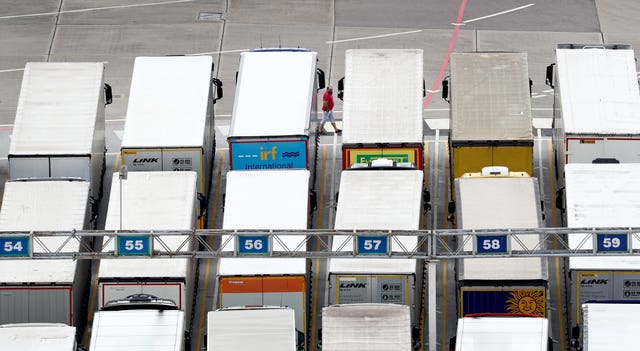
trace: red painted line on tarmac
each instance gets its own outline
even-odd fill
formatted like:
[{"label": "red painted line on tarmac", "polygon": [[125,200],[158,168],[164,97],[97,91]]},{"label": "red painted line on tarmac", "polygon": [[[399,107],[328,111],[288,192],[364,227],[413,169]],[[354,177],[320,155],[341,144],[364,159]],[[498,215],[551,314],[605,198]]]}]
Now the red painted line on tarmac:
[{"label": "red painted line on tarmac", "polygon": [[[450,41],[447,53],[440,69],[439,74],[431,89],[431,91],[435,91],[439,89],[442,80],[450,59],[450,56],[454,49],[455,45],[461,25],[464,14],[464,11],[468,0],[462,0],[459,9],[458,14]],[[426,109],[433,97],[435,93],[430,92],[425,100],[423,105],[423,109]]]}]

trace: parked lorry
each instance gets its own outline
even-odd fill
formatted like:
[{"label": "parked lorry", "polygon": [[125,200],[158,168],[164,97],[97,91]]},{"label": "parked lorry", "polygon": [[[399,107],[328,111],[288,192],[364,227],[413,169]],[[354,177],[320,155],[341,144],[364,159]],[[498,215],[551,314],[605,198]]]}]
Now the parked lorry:
[{"label": "parked lorry", "polygon": [[[566,208],[565,215],[568,228],[640,227],[640,206],[637,195],[640,191],[640,164],[625,163],[621,164],[576,164],[570,163],[564,167],[566,185],[565,194]],[[585,235],[573,234],[567,238],[570,249],[595,249],[599,251],[620,252],[622,255],[603,257],[569,257],[567,263],[567,280],[569,304],[569,320],[571,328],[580,327],[582,323],[580,309],[583,304],[589,301],[616,300],[623,301],[640,301],[640,257],[626,255],[630,247],[636,248],[640,247],[640,240],[625,235],[599,234],[592,240],[586,240]]]},{"label": "parked lorry", "polygon": [[81,351],[76,345],[76,328],[65,324],[49,323],[28,323],[24,324],[8,324],[0,325],[0,343],[3,351]]},{"label": "parked lorry", "polygon": [[[196,204],[197,184],[197,174],[191,171],[143,172],[129,172],[125,179],[120,179],[118,173],[114,173],[109,201],[105,229],[110,230],[192,230],[196,227],[197,208]],[[191,316],[194,295],[196,267],[194,259],[180,258],[155,258],[151,259],[122,257],[117,259],[101,260],[98,276],[98,307],[102,308],[110,301],[121,300],[136,294],[149,294],[161,299],[174,301],[180,311],[184,311],[184,316]],[[104,245],[102,250],[117,252],[120,257],[126,254],[141,255],[151,255],[154,250],[164,250],[165,245],[173,251],[181,247],[185,250],[195,249],[195,242],[185,243],[185,235],[161,236],[162,243],[156,238],[147,243],[144,238],[134,237],[122,237],[117,242],[113,240]],[[185,330],[189,330],[188,320],[183,323]],[[140,250],[134,250],[139,246]]]},{"label": "parked lorry", "polygon": [[640,303],[637,301],[591,301],[582,305],[583,324],[582,339],[572,340],[572,346],[578,350],[591,351],[630,350],[635,349],[640,342],[640,336],[637,332],[638,328],[638,317],[640,314]]},{"label": "parked lorry", "polygon": [[461,351],[487,350],[502,351],[550,351],[548,332],[548,319],[535,316],[503,316],[479,315],[459,318],[457,328],[457,342],[454,349],[450,350]]},{"label": "parked lorry", "polygon": [[[387,159],[377,159],[368,164],[353,165],[351,169],[342,171],[341,176],[335,224],[335,229],[344,230],[419,230],[422,213],[423,171],[415,169],[411,164],[400,164]],[[405,305],[412,311],[418,311],[421,303],[419,284],[416,279],[422,276],[422,269],[415,259],[391,260],[387,258],[333,258],[328,262],[329,272],[328,296],[330,305],[374,303]],[[402,236],[396,241],[389,242],[382,238],[371,237],[363,240],[370,240],[368,248],[388,247],[388,251],[403,252],[416,250],[418,239],[414,236]],[[356,247],[353,237],[337,235],[333,237],[332,247],[336,250],[367,254],[366,242]],[[418,328],[418,316],[414,313],[410,315],[412,328]],[[414,333],[414,344],[419,345],[419,335]],[[374,250],[370,252],[375,257]]]},{"label": "parked lorry", "polygon": [[345,77],[339,81],[338,96],[344,100],[343,113],[342,168],[347,169],[355,163],[366,163],[379,158],[391,159],[397,162],[411,162],[420,170],[424,169],[423,152],[423,132],[422,99],[424,95],[423,66],[423,51],[418,49],[363,49],[363,50],[346,50]]},{"label": "parked lorry", "polygon": [[96,205],[102,193],[101,187],[105,166],[105,157],[104,106],[112,101],[111,89],[103,80],[104,63],[70,63],[31,62],[26,64],[16,114],[8,155],[9,165],[9,179],[32,178],[79,178],[91,183],[91,196]]},{"label": "parked lorry", "polygon": [[189,351],[190,347],[185,342],[183,333],[186,321],[185,311],[180,309],[173,301],[162,299],[152,295],[144,294],[135,294],[123,299],[111,301],[103,306],[96,312],[94,317],[89,351],[141,350],[166,351]]},{"label": "parked lorry", "polygon": [[[304,49],[284,48],[282,49],[258,49],[241,53],[232,118],[228,138],[231,170],[266,170],[289,169],[307,169],[314,172],[317,154],[317,90],[325,87],[324,74],[317,66],[317,53]],[[283,92],[284,103],[277,103],[273,96]]]},{"label": "parked lorry", "polygon": [[553,140],[555,152],[555,163],[560,186],[564,185],[563,171],[566,163],[627,163],[640,162],[640,125],[637,120],[640,109],[640,94],[634,53],[630,45],[608,44],[589,45],[581,44],[558,44],[556,50],[556,63],[547,67],[547,84],[554,88]]},{"label": "parked lorry", "polygon": [[170,57],[136,57],[135,62],[121,148],[122,164],[127,165],[129,171],[195,171],[198,175],[198,197],[200,202],[198,224],[199,228],[204,228],[206,218],[207,198],[211,183],[211,176],[215,152],[214,103],[223,96],[221,81],[214,77],[212,56],[172,56]]},{"label": "parked lorry", "polygon": [[219,309],[215,311],[211,311],[207,313],[208,324],[207,343],[209,351],[252,350],[297,351],[297,334],[295,328],[295,314],[293,309],[287,307],[271,306],[248,306],[246,307],[236,307]]},{"label": "parked lorry", "polygon": [[323,351],[381,351],[385,350],[412,351],[411,324],[411,312],[408,306],[389,304],[349,304],[324,307],[322,311],[323,329]]},{"label": "parked lorry", "polygon": [[[306,334],[307,327],[309,283],[308,278],[308,261],[303,258],[261,258],[260,255],[269,255],[269,246],[274,251],[306,251],[305,235],[284,235],[270,242],[267,236],[245,236],[229,242],[229,236],[222,237],[223,251],[235,251],[246,257],[220,258],[218,269],[218,308],[256,305],[287,306],[295,311],[295,329],[300,333]],[[307,169],[295,170],[231,171],[227,173],[226,195],[224,212],[223,229],[234,230],[250,229],[301,230],[307,229],[310,173]],[[304,348],[305,341],[301,339],[298,343]]]},{"label": "parked lorry", "polygon": [[[21,260],[0,260],[0,324],[11,323],[62,323],[77,327],[80,333],[84,327],[90,270],[90,260],[55,259]],[[90,182],[78,179],[64,180],[13,180],[5,183],[2,205],[0,212],[0,231],[67,231],[91,229]],[[35,253],[42,253],[55,250],[76,252],[84,250],[82,246],[92,244],[88,239],[66,241],[67,237],[42,237],[29,248]],[[26,243],[18,246],[19,242],[10,249],[17,251],[29,250]],[[2,245],[6,254],[7,241]]]},{"label": "parked lorry", "polygon": [[533,143],[530,86],[526,53],[492,52],[476,52],[474,53],[455,53],[451,54],[450,79],[443,82],[443,97],[450,101],[450,135],[449,139],[452,199],[455,198],[453,186],[454,180],[466,173],[476,173],[489,166],[504,166],[512,171],[533,174]]},{"label": "parked lorry", "polygon": [[[547,259],[540,257],[508,258],[482,258],[463,258],[457,261],[458,307],[458,317],[480,313],[524,314],[547,317],[547,286],[548,274]],[[458,218],[457,225],[458,229],[496,229],[535,228],[543,226],[538,181],[523,172],[509,172],[505,167],[487,167],[480,173],[463,175],[455,181],[457,214]],[[466,251],[475,251],[478,255],[507,254],[512,250],[524,250],[539,247],[542,240],[542,235],[519,235],[509,241],[505,235],[478,236],[475,240],[458,239],[458,244]]]}]

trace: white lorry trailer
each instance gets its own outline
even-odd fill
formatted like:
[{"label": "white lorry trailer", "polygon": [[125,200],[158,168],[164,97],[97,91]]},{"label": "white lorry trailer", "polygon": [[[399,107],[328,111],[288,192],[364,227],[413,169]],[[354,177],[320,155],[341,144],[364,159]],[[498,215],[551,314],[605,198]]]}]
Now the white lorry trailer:
[{"label": "white lorry trailer", "polygon": [[591,302],[582,305],[583,323],[583,337],[579,344],[574,344],[579,350],[590,351],[629,350],[636,349],[640,343],[640,334],[638,334],[638,318],[640,315],[640,303],[637,301],[632,302],[614,301],[604,301],[600,302]]},{"label": "white lorry trailer", "polygon": [[[126,179],[120,179],[117,172],[113,176],[105,229],[110,230],[147,230],[151,229],[168,230],[193,230],[196,226],[196,214],[197,174],[191,171],[165,172],[129,172]],[[195,268],[195,260],[183,258],[120,258],[101,261],[98,276],[98,306],[102,309],[109,301],[120,300],[135,294],[149,294],[162,299],[174,301],[180,311],[184,311],[186,317],[191,315],[194,292]],[[162,236],[163,243],[172,250],[178,249],[186,240],[184,235]],[[133,245],[140,239],[123,237],[117,242],[112,241],[103,247],[103,251],[117,251],[119,255],[124,255],[121,249],[126,240],[133,240]],[[140,242],[141,251],[152,252],[154,247],[160,250],[165,250],[156,238],[149,246]],[[185,249],[193,249],[196,244],[192,242],[185,245]]]},{"label": "white lorry trailer", "polygon": [[458,319],[457,334],[458,343],[456,344],[455,351],[471,351],[480,350],[503,351],[545,351],[549,350],[548,340],[548,319],[539,317],[495,316],[472,316]]},{"label": "white lorry trailer", "polygon": [[[51,259],[36,260],[0,260],[0,323],[62,323],[78,327],[79,332],[83,329],[86,316],[86,305],[90,275],[89,260]],[[90,183],[82,180],[19,180],[5,182],[2,206],[0,213],[0,231],[66,231],[90,229],[91,209],[89,203]],[[56,250],[76,252],[83,250],[79,241],[71,240],[65,243],[66,237],[47,237],[39,239],[46,247],[37,242],[33,243],[32,251],[42,253],[48,250]],[[89,240],[83,240],[83,244],[90,245]],[[25,245],[19,249],[27,249]]]},{"label": "white lorry trailer", "polygon": [[[269,252],[269,245],[275,251],[281,251],[285,249],[279,241],[269,242],[268,237],[254,236],[245,236],[221,248],[224,252],[236,250],[240,254],[253,257],[223,258],[219,260],[218,274],[219,308],[253,305],[288,306],[295,311],[296,330],[301,333],[306,333],[308,289],[308,261],[303,258],[259,258]],[[303,230],[307,228],[310,172],[303,169],[297,170],[232,171],[227,173],[227,179],[223,229],[280,229]],[[295,235],[279,237],[289,251],[306,251],[305,236]],[[227,242],[229,238],[223,235],[222,242]]]},{"label": "white lorry trailer", "polygon": [[412,351],[411,324],[411,312],[408,306],[389,304],[351,304],[347,305],[336,305],[322,308],[323,331],[323,351],[380,351],[387,350]]},{"label": "white lorry trailer", "polygon": [[92,199],[97,203],[102,193],[101,187],[105,166],[105,157],[104,106],[111,102],[111,88],[103,80],[104,63],[69,63],[29,62],[25,68],[8,156],[9,162],[9,179],[30,178],[78,178],[90,182]]},{"label": "white lorry trailer", "polygon": [[[548,270],[546,259],[538,257],[516,258],[485,258],[462,258],[457,262],[458,306],[458,316],[463,317],[470,314],[485,313],[524,314],[546,317],[547,313],[546,307]],[[522,172],[509,172],[503,167],[490,167],[484,169],[482,173],[468,174],[455,180],[457,224],[459,229],[491,229],[536,228],[543,226],[538,181]],[[531,249],[540,245],[541,235],[520,235],[517,240],[508,241],[506,236],[492,235],[490,236],[478,236],[476,240],[459,240],[464,249],[487,255],[505,253],[515,250]]]},{"label": "white lorry trailer", "polygon": [[0,343],[3,351],[79,351],[76,345],[76,328],[65,324],[47,323],[29,323],[25,324],[8,324],[0,325]]},{"label": "white lorry trailer", "polygon": [[[232,119],[228,137],[231,170],[253,170],[306,169],[315,171],[317,141],[316,137],[317,121],[317,90],[324,87],[324,73],[317,68],[317,53],[304,49],[284,49],[257,49],[241,54]],[[284,103],[279,103],[273,97],[279,92],[284,93]]]},{"label": "white lorry trailer", "polygon": [[422,100],[424,92],[423,77],[423,51],[416,49],[365,49],[363,50],[347,50],[345,58],[345,77],[338,82],[338,97],[344,99],[343,125],[342,168],[347,169],[352,165],[358,163],[366,163],[379,158],[391,159],[397,162],[411,162],[419,169],[423,169],[423,121]]},{"label": "white lorry trailer", "polygon": [[128,171],[194,171],[198,173],[198,195],[201,202],[199,210],[199,228],[204,228],[206,216],[207,202],[215,151],[214,105],[222,96],[222,83],[213,76],[213,62],[210,56],[174,56],[170,57],[137,57],[134,66],[129,100],[121,148],[122,163],[128,166]]},{"label": "white lorry trailer", "polygon": [[564,164],[575,163],[640,163],[640,125],[637,118],[640,113],[640,95],[634,53],[630,45],[609,45],[559,44],[556,49],[556,64],[547,67],[547,83],[554,88],[554,108],[553,133],[557,176],[562,187]]},{"label": "white lorry trailer", "polygon": [[296,351],[297,347],[294,310],[290,308],[270,306],[258,306],[254,307],[242,307],[226,308],[208,312],[208,328],[207,339],[208,351],[260,350],[287,351]]},{"label": "white lorry trailer", "polygon": [[190,349],[185,343],[184,337],[185,321],[185,312],[179,309],[173,302],[144,294],[131,295],[126,299],[113,301],[103,307],[94,315],[92,332],[89,351],[151,350],[156,351],[189,351]]},{"label": "white lorry trailer", "polygon": [[[640,164],[624,164],[566,164],[565,169],[565,180],[566,222],[568,228],[601,227],[640,227],[640,205],[637,194],[640,193]],[[599,251],[621,252],[621,256],[595,257],[569,257],[567,268],[567,285],[572,290],[566,294],[570,297],[569,310],[569,321],[572,328],[579,327],[581,323],[580,306],[588,301],[616,300],[625,301],[640,301],[640,257],[625,255],[629,247],[640,248],[640,241],[634,236],[607,234],[599,234],[593,240],[585,240],[584,235],[569,235],[568,242],[570,249],[595,249]]]}]

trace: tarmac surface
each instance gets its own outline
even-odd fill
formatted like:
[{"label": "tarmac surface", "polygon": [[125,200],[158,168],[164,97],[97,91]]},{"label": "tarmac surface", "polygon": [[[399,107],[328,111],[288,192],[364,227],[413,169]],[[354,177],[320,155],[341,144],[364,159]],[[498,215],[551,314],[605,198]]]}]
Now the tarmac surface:
[{"label": "tarmac surface", "polygon": [[[494,1],[408,0],[397,2],[378,0],[282,0],[260,1],[238,0],[107,1],[85,0],[0,0],[0,175],[7,176],[7,155],[25,62],[34,61],[106,61],[105,81],[113,86],[114,103],[106,109],[107,170],[117,170],[119,149],[123,130],[134,57],[139,56],[182,55],[212,55],[218,76],[224,83],[224,98],[216,104],[217,151],[209,207],[209,228],[220,228],[222,224],[222,200],[229,166],[226,139],[234,99],[235,81],[240,52],[261,47],[304,47],[318,52],[319,66],[327,72],[328,83],[335,84],[344,74],[345,50],[355,48],[416,48],[424,50],[424,77],[428,91],[427,103],[424,110],[427,178],[433,209],[424,219],[424,229],[447,228],[446,211],[448,199],[448,103],[439,97],[440,80],[448,74],[447,56],[450,52],[487,51],[519,51],[528,53],[529,74],[533,82],[532,104],[534,120],[535,176],[539,179],[547,226],[561,226],[561,214],[555,210],[555,191],[550,132],[554,91],[544,84],[545,67],[554,61],[554,46],[559,43],[628,43],[640,48],[640,3],[636,0]],[[334,195],[338,189],[341,160],[339,135],[322,136],[316,187],[321,190],[319,208],[313,215],[313,228],[332,228],[335,212]],[[455,275],[453,262],[438,263],[437,310],[438,330],[424,330],[425,342],[429,333],[437,333],[437,346],[425,345],[425,349],[447,350],[447,340],[455,334]],[[567,303],[563,259],[550,258],[549,301],[554,350],[569,350],[565,312]],[[216,308],[216,260],[201,260],[197,301],[193,321],[192,350],[200,350],[206,329],[205,313]],[[312,271],[313,307],[309,350],[315,350],[316,331],[320,326],[320,312],[326,301],[327,272],[323,262],[315,260]],[[270,91],[268,82],[264,82],[264,94],[272,94],[278,104],[287,104],[287,91]],[[105,196],[102,202],[99,223],[103,225],[111,178],[108,171],[104,182]],[[342,105],[337,100],[336,115],[340,120]]]}]

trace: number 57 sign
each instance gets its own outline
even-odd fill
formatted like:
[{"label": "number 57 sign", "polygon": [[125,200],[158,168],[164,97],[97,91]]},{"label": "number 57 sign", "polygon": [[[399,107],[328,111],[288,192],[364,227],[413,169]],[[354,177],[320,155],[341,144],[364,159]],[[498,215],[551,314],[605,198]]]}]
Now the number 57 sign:
[{"label": "number 57 sign", "polygon": [[356,241],[357,255],[387,255],[389,251],[389,238],[385,236],[357,236]]}]

